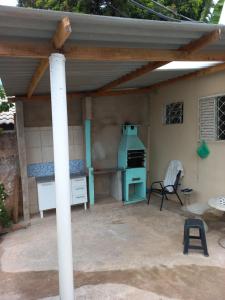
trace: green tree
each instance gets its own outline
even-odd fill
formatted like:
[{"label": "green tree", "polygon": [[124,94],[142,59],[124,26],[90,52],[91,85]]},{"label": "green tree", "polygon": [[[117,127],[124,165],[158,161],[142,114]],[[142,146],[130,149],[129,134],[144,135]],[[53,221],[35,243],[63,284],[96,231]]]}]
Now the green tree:
[{"label": "green tree", "polygon": [[11,226],[11,222],[10,217],[7,210],[5,206],[5,202],[8,196],[5,190],[4,184],[0,182],[0,225],[4,227],[8,227]]},{"label": "green tree", "polygon": [[209,13],[208,19],[210,23],[218,24],[220,17],[223,7],[223,6],[225,2],[225,0],[220,0],[216,3],[218,4],[215,4],[213,12],[210,15]]},{"label": "green tree", "polygon": [[[19,0],[18,6],[27,7],[68,11],[74,12],[78,12],[101,15],[118,16],[125,16],[133,18],[160,19],[160,17],[156,16],[146,9],[139,7],[133,3],[129,0],[66,0],[62,1],[50,0]],[[176,13],[181,14],[187,17],[191,18],[195,20],[205,19],[203,15],[207,16],[209,12],[212,5],[212,1],[208,0],[187,0],[183,1],[179,0],[154,0],[156,1],[148,0],[136,0],[136,2],[140,3],[149,8],[166,15],[170,17],[180,18],[177,14],[177,16],[172,12],[159,6],[156,2],[165,6]]]},{"label": "green tree", "polygon": [[6,93],[5,92],[3,86],[0,85],[0,114],[1,112],[5,112],[9,111],[10,108],[13,107],[13,104],[8,102],[7,101]]},{"label": "green tree", "polygon": [[206,22],[208,21],[208,17],[210,14],[211,7],[212,8],[214,7],[214,3],[213,0],[205,0],[204,6],[202,11],[201,14],[200,20],[202,21],[206,21]]},{"label": "green tree", "polygon": [[172,9],[178,13],[190,18],[194,20],[200,20],[202,11],[203,11],[205,4],[206,1],[200,0],[188,0],[184,1],[176,0],[166,0],[162,2],[164,2],[164,5]]}]

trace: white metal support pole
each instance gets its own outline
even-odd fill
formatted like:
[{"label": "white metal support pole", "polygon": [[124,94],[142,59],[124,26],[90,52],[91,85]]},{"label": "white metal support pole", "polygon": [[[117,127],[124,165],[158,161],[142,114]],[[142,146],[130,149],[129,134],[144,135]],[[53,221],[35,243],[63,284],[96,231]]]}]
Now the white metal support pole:
[{"label": "white metal support pole", "polygon": [[72,246],[71,225],[70,187],[69,160],[68,131],[68,122],[67,107],[66,90],[65,67],[65,58],[63,54],[55,53],[49,57],[50,69],[51,99],[52,113],[53,138],[54,152],[55,179],[56,195],[56,207],[57,229],[58,258],[59,268],[59,280],[60,300],[74,300],[73,271]]}]

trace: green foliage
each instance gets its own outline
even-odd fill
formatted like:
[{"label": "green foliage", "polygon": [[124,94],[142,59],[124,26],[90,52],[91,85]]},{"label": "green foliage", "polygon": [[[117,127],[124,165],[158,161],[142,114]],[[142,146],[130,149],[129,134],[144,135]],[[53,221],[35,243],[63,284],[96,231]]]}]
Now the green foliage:
[{"label": "green foliage", "polygon": [[5,102],[7,101],[4,101],[0,102],[0,113],[4,112],[8,112],[11,107],[13,107],[13,103]]},{"label": "green foliage", "polygon": [[218,24],[220,17],[223,7],[225,0],[219,0],[215,6],[213,12],[210,17],[209,19],[210,23]]},{"label": "green foliage", "polygon": [[201,21],[205,21],[207,22],[209,21],[209,17],[211,13],[210,14],[210,9],[214,7],[214,5],[213,0],[205,0],[204,7],[201,13],[200,21],[201,19]]},{"label": "green foliage", "polygon": [[5,191],[4,185],[1,182],[0,184],[0,224],[4,227],[9,227],[11,225],[11,221],[8,213],[5,206],[5,201],[8,196],[6,192]]},{"label": "green foliage", "polygon": [[[7,98],[4,90],[2,86],[0,86],[0,113],[9,111],[10,108],[13,107],[13,104],[6,101],[4,100]],[[4,101],[1,101],[2,100]]]},{"label": "green foliage", "polygon": [[[101,15],[116,16],[124,16],[134,18],[159,19],[158,17],[150,13],[146,10],[138,7],[133,4],[128,0],[75,0],[71,1],[67,0],[62,1],[50,0],[18,0],[18,6],[27,7],[46,9],[60,10],[67,11]],[[208,0],[187,0],[183,1],[179,0],[155,0],[167,7],[178,13],[195,20],[205,20],[207,15],[209,14],[210,8],[212,5],[212,1]],[[169,12],[163,8],[161,8],[150,0],[135,0],[140,3],[158,12],[160,12],[170,17],[175,17],[173,13]]]},{"label": "green foliage", "polygon": [[172,9],[178,13],[190,18],[194,20],[200,20],[201,16],[201,14],[205,6],[205,0],[188,0],[184,1],[176,0],[165,0],[159,2],[164,2],[163,4],[168,7]]},{"label": "green foliage", "polygon": [[5,91],[4,91],[3,87],[0,86],[0,99],[5,99],[6,97]]}]

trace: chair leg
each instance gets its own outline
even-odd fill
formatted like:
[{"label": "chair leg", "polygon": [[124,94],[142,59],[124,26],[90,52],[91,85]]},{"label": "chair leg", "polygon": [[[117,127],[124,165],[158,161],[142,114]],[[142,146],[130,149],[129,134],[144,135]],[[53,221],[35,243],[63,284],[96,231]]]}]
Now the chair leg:
[{"label": "chair leg", "polygon": [[167,200],[169,200],[167,196],[167,194],[165,194],[166,201]]},{"label": "chair leg", "polygon": [[161,212],[162,210],[163,204],[165,195],[163,192],[162,197],[160,209]]},{"label": "chair leg", "polygon": [[185,225],[184,225],[183,238],[183,246],[185,242]]},{"label": "chair leg", "polygon": [[184,247],[183,254],[188,254],[189,242],[189,230],[190,229],[186,228],[184,230]]},{"label": "chair leg", "polygon": [[150,198],[151,196],[152,190],[150,188],[148,198],[148,206],[150,202]]},{"label": "chair leg", "polygon": [[180,202],[181,206],[183,206],[183,204],[176,190],[175,193]]}]

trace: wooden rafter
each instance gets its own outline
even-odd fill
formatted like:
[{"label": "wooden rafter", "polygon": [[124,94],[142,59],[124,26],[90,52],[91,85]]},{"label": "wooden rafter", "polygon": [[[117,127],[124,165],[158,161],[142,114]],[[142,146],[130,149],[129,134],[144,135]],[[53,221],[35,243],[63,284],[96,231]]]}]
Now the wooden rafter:
[{"label": "wooden rafter", "polygon": [[27,96],[29,99],[32,95],[35,89],[43,76],[47,69],[49,65],[49,62],[47,58],[45,60],[45,58],[41,60],[35,72],[32,77],[31,81],[28,88]]},{"label": "wooden rafter", "polygon": [[[99,94],[95,92],[90,93],[84,92],[71,92],[67,94],[67,98],[72,100],[75,97],[92,96],[90,97],[113,96],[117,96],[131,94],[149,93],[150,92],[161,87],[167,86],[184,80],[192,79],[200,77],[214,74],[225,70],[225,63],[221,63],[214,66],[209,67],[196,71],[180,76],[170,79],[156,83],[147,87],[139,88],[126,89],[111,91],[106,91],[103,93]],[[36,96],[32,96],[30,100],[32,100],[45,101],[50,100],[50,95],[34,95]],[[13,102],[20,100],[26,101],[28,99],[26,95],[25,96],[21,95],[22,96],[16,96],[18,97],[12,99]]]},{"label": "wooden rafter", "polygon": [[188,52],[190,54],[203,48],[221,39],[221,29],[217,29],[204,35],[198,39],[196,40],[191,41],[190,43],[179,48],[179,50],[184,50]]},{"label": "wooden rafter", "polygon": [[116,96],[132,94],[148,93],[152,91],[153,90],[166,86],[185,80],[198,78],[204,76],[211,75],[225,70],[225,63],[221,63],[216,65],[202,69],[180,76],[163,81],[154,84],[146,87],[140,88],[136,88],[126,89],[111,91],[106,91],[103,93],[99,95],[98,93],[95,93],[89,94],[94,97],[97,96]]},{"label": "wooden rafter", "polygon": [[[66,58],[83,61],[105,61],[118,62],[147,61],[145,62],[154,61],[180,61],[184,60],[195,61],[225,61],[225,55],[224,51],[206,51],[189,54],[189,51],[173,50],[142,49],[140,48],[122,48],[100,47],[74,46],[65,45],[60,52],[64,54]],[[56,51],[52,45],[47,43],[39,44],[28,42],[20,44],[11,42],[1,41],[0,46],[0,57],[30,58],[38,58],[36,59],[48,58],[50,54]]]},{"label": "wooden rafter", "polygon": [[[64,17],[58,24],[57,28],[52,40],[53,48],[56,50],[60,50],[70,35],[72,31],[69,18],[68,17]],[[41,79],[48,68],[49,64],[49,62],[48,58],[43,58],[40,62],[33,76],[28,88],[27,97],[30,98]]]},{"label": "wooden rafter", "polygon": [[[97,91],[99,94],[104,92],[104,91],[112,89],[118,86],[127,82],[135,79],[158,68],[171,62],[172,61],[158,61],[156,62],[151,62],[146,65],[131,72],[107,84],[102,87]],[[182,55],[182,59],[188,59],[188,56],[195,52],[199,51],[200,50],[210,44],[217,41],[221,38],[221,30],[219,29],[204,35],[198,39],[190,42],[190,43],[179,48],[178,50],[187,52],[186,53],[186,55]]]}]

